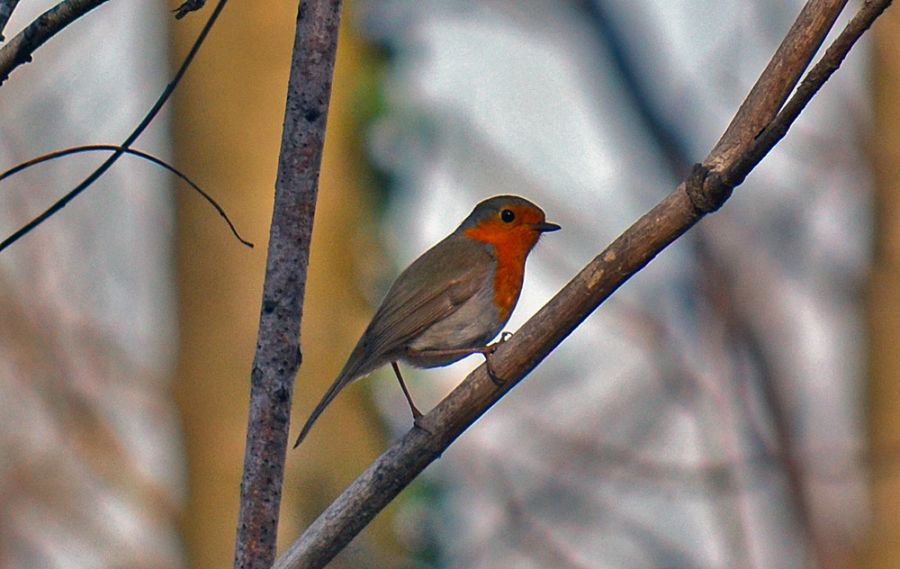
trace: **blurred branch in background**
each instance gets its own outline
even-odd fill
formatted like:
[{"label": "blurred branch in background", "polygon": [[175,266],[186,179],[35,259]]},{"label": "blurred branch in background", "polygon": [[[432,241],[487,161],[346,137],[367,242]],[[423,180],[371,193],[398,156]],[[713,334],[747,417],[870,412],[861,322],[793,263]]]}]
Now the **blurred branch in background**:
[{"label": "blurred branch in background", "polygon": [[[689,178],[605,250],[507,342],[499,347],[494,360],[494,368],[508,383],[498,392],[481,366],[423,419],[423,429],[413,429],[371,466],[360,478],[332,504],[277,563],[279,568],[320,567],[327,563],[368,521],[472,423],[533,368],[620,285],[703,216],[715,210],[730,196],[732,186],[740,183],[781,137],[814,93],[840,63],[853,44],[890,2],[867,3],[810,73],[795,97],[782,108],[845,3],[812,1],[807,4],[726,131],[705,162],[715,168],[712,172],[697,167]],[[754,564],[747,546],[736,560],[741,566]],[[795,505],[804,528],[809,520],[803,501]],[[782,441],[785,453],[790,451],[790,445]],[[768,401],[778,413],[777,401]]]},{"label": "blurred branch in background", "polygon": [[[741,251],[714,246],[723,224],[715,228],[700,224],[692,236],[691,244],[698,263],[695,287],[704,298],[701,305],[712,311],[711,318],[721,323],[724,336],[721,348],[735,364],[742,359],[755,370],[750,374],[735,368],[724,370],[723,377],[748,377],[757,379],[755,389],[761,396],[763,407],[771,420],[775,448],[772,455],[780,460],[788,488],[786,495],[795,518],[797,530],[804,535],[816,567],[843,566],[847,559],[836,558],[818,529],[812,509],[800,445],[795,439],[800,431],[789,409],[793,405],[786,378],[771,359],[766,343],[753,326],[753,314],[748,312],[751,304],[739,301],[738,291],[740,282],[736,269],[729,269]],[[652,88],[639,64],[638,49],[631,49],[627,42],[628,32],[619,29],[615,12],[606,8],[606,2],[598,1],[588,2],[585,9],[610,55],[627,95],[623,100],[634,107],[635,123],[644,129],[669,168],[671,177],[675,180],[688,170],[690,151],[686,137],[679,136],[652,101]],[[740,521],[742,506],[739,493],[732,493],[734,502],[721,501],[722,527],[733,529],[729,550],[737,560],[748,558],[751,547],[745,540],[749,538],[748,528]],[[851,44],[871,23],[871,18],[888,6],[884,5],[880,10],[860,15],[850,28],[846,41]],[[650,37],[654,31],[637,28],[648,21],[633,13],[631,17],[631,38]],[[827,73],[833,72],[842,57],[832,51],[824,56],[817,68]],[[828,26],[832,25],[837,13],[827,14],[811,4],[807,4],[808,12],[798,19],[820,16]],[[736,460],[730,468],[723,469],[721,474],[732,478],[729,487],[738,488],[742,464]],[[809,93],[786,110],[785,117],[792,121],[813,94]],[[760,294],[760,299],[777,294],[779,279],[774,271],[768,270],[772,278],[766,281],[771,291]],[[734,458],[740,455],[739,442],[734,440],[730,453]],[[782,47],[782,53],[799,54],[793,45]],[[756,437],[765,445],[764,430],[757,428]],[[806,85],[823,83],[806,79]],[[833,6],[843,6],[846,2],[836,2]],[[817,42],[825,38],[819,33]]]},{"label": "blurred branch in background", "polygon": [[[177,411],[169,396],[176,333],[169,236],[174,223],[169,175],[142,161],[126,161],[99,182],[95,195],[72,204],[53,225],[0,256],[0,489],[0,566],[87,569],[100,567],[175,568],[183,566],[184,559],[175,521],[185,496],[184,467]],[[6,167],[57,148],[103,139],[116,139],[128,132],[166,83],[168,53],[166,7],[153,3],[111,2],[99,17],[81,19],[76,30],[42,46],[40,64],[21,67],[2,88],[3,119],[0,123],[0,162]],[[2,187],[0,222],[4,235],[23,224],[99,163],[96,156],[81,155],[24,172]],[[165,114],[142,141],[154,155],[169,157]],[[20,2],[6,30],[24,30],[45,6]]]},{"label": "blurred branch in background", "polygon": [[870,383],[868,387],[867,413],[869,440],[872,521],[869,545],[862,567],[873,569],[896,567],[900,562],[900,455],[900,332],[900,190],[900,70],[900,13],[895,9],[885,14],[884,21],[876,28],[873,55],[873,130],[865,143],[871,157],[875,189],[873,208],[875,212],[873,256],[866,301],[866,311]]}]

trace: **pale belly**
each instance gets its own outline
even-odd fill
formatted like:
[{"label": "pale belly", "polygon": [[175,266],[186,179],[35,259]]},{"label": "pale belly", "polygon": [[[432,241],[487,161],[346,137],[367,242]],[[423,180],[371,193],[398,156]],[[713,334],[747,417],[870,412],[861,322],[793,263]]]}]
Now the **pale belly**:
[{"label": "pale belly", "polygon": [[402,359],[418,367],[436,367],[450,364],[466,356],[468,354],[436,355],[426,354],[430,350],[449,350],[479,347],[483,347],[500,332],[507,320],[500,320],[500,312],[494,303],[493,292],[489,287],[485,292],[475,295],[450,316],[428,328],[408,345],[412,352],[404,355]]}]

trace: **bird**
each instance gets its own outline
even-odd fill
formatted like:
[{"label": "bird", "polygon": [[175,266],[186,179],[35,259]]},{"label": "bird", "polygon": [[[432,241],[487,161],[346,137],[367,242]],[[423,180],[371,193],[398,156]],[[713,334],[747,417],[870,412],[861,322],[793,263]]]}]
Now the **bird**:
[{"label": "bird", "polygon": [[481,201],[453,232],[413,261],[397,278],[388,291],[336,379],[306,421],[294,445],[299,446],[323,411],[346,386],[388,363],[392,366],[417,425],[422,414],[415,405],[400,373],[399,360],[421,369],[445,366],[477,352],[487,359],[489,375],[498,385],[503,384],[492,371],[490,357],[496,346],[488,344],[506,325],[519,298],[523,283],[526,259],[543,234],[561,229],[559,225],[546,221],[544,211],[526,198],[512,195],[500,195]]}]

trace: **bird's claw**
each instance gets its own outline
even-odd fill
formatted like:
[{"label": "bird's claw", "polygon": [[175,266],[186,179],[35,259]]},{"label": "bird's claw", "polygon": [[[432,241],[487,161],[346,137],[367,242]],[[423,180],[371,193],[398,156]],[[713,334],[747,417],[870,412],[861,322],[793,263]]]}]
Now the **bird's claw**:
[{"label": "bird's claw", "polygon": [[486,367],[488,375],[491,380],[498,388],[503,387],[507,382],[497,374],[493,368],[492,357],[499,346],[507,341],[513,334],[507,331],[501,332],[500,339],[487,347],[488,349],[484,354],[486,362]]},{"label": "bird's claw", "polygon": [[487,372],[489,377],[494,384],[499,388],[503,387],[506,383],[505,380],[498,376],[493,367],[492,360],[492,356],[497,347],[494,347],[489,353],[485,353],[486,367]]}]

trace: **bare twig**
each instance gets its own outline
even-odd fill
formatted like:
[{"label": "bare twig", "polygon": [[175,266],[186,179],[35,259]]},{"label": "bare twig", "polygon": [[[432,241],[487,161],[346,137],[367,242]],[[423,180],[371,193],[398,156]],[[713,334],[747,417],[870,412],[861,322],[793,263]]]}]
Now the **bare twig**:
[{"label": "bare twig", "polygon": [[871,27],[874,22],[891,4],[892,0],[868,0],[829,47],[821,59],[803,80],[790,100],[754,139],[748,149],[728,169],[726,183],[736,185],[742,182],[745,177],[775,144],[785,136],[790,127],[816,93],[839,67],[857,40]]},{"label": "bare twig", "polygon": [[785,80],[793,87],[800,78],[848,0],[809,0],[803,8],[780,46],[742,104],[723,135],[709,155],[706,164],[718,170],[731,163],[772,119],[787,99],[791,91],[783,89]]},{"label": "bare twig", "polygon": [[0,41],[4,40],[3,32],[11,16],[17,5],[19,0],[0,0]]},{"label": "bare twig", "polygon": [[[598,306],[662,250],[729,198],[732,187],[740,182],[781,137],[767,136],[757,137],[787,99],[842,7],[844,2],[809,1],[726,132],[705,161],[708,166],[696,166],[692,175],[604,250],[504,344],[500,345],[492,360],[495,372],[508,381],[498,390],[482,364],[430,412],[420,419],[420,428],[413,428],[370,466],[317,520],[313,523],[274,566],[279,569],[320,568],[335,556],[367,523],[483,413],[521,380]],[[830,75],[819,70],[836,66],[867,26],[854,25],[855,21],[872,22],[891,1],[886,0],[865,2],[858,15],[808,77],[818,88]],[[788,128],[793,119],[786,115],[782,119]],[[765,140],[766,148],[757,145],[756,140]]]},{"label": "bare twig", "polygon": [[79,153],[101,151],[118,151],[141,158],[164,168],[185,182],[211,205],[225,221],[234,236],[244,245],[250,248],[254,247],[253,243],[246,240],[242,237],[222,206],[209,194],[179,170],[162,159],[142,151],[130,148],[126,148],[116,145],[95,144],[72,147],[39,156],[22,163],[0,174],[0,182],[16,174],[29,168],[48,161]]},{"label": "bare twig", "polygon": [[39,47],[74,21],[108,0],[64,0],[41,15],[0,49],[0,86],[8,78],[13,69],[32,60],[32,55]]},{"label": "bare twig", "polygon": [[203,8],[207,0],[187,0],[179,6],[174,12],[174,17],[177,19],[181,19],[191,12],[199,10]]},{"label": "bare twig", "polygon": [[301,362],[299,338],[311,238],[341,12],[341,0],[309,0],[300,3],[291,68],[279,165],[256,352],[251,377],[250,404],[234,568],[268,569],[274,562],[278,521],[294,378]]},{"label": "bare twig", "polygon": [[113,165],[124,153],[124,149],[128,148],[145,130],[163,107],[183,77],[223,9],[228,0],[219,0],[216,6],[175,75],[157,100],[138,125],[115,152],[80,183],[42,213],[30,221],[0,243],[0,253],[48,219],[89,187]]}]

